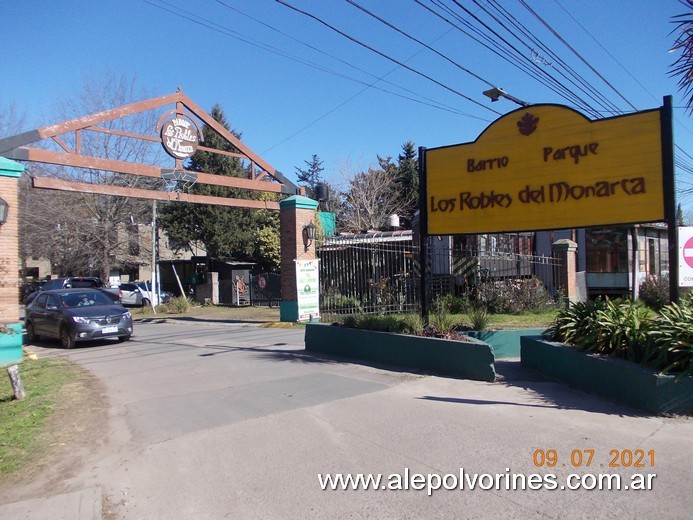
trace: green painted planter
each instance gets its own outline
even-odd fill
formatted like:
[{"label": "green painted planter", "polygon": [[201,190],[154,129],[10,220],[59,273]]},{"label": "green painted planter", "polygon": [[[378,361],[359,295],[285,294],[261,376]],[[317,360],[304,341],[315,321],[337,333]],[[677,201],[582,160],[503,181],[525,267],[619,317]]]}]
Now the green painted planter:
[{"label": "green painted planter", "polygon": [[305,345],[306,351],[347,358],[351,360],[389,365],[429,373],[483,381],[495,381],[495,374],[493,349],[487,344],[472,338],[467,342],[372,331],[327,325],[306,324]]},{"label": "green painted planter", "polygon": [[0,333],[0,366],[14,364],[22,361],[22,348],[23,342],[22,327],[22,323],[15,323],[13,324],[8,324],[7,328],[15,332],[13,333]]},{"label": "green painted planter", "polygon": [[655,414],[669,413],[684,414],[693,413],[693,376],[678,377],[670,375],[661,375],[646,367],[621,359],[585,353],[573,347],[544,340],[540,337],[521,337],[521,362],[523,366],[539,371],[578,389]]},{"label": "green painted planter", "polygon": [[487,343],[492,346],[496,360],[503,359],[519,359],[521,349],[520,338],[524,336],[536,336],[541,334],[546,329],[540,328],[532,328],[530,329],[489,330],[464,332],[463,334],[467,335]]}]

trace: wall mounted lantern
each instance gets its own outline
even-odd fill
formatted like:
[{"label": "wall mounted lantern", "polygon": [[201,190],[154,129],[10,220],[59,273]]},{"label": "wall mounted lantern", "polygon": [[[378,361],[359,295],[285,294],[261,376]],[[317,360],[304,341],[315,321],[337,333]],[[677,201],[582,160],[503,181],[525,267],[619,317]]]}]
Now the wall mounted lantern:
[{"label": "wall mounted lantern", "polygon": [[316,234],[316,228],[315,224],[311,221],[310,223],[304,226],[302,235],[303,239],[304,247],[305,247],[304,251],[307,252],[310,246],[313,242],[315,238]]},{"label": "wall mounted lantern", "polygon": [[5,223],[7,219],[8,209],[8,204],[4,199],[0,198],[0,225],[4,224]]}]

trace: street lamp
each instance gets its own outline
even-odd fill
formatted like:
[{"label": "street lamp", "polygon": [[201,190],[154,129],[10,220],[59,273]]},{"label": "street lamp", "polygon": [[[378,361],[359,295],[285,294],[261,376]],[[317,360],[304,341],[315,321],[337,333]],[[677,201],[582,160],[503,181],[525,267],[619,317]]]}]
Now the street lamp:
[{"label": "street lamp", "polygon": [[507,99],[521,106],[525,107],[530,105],[530,104],[515,97],[506,93],[503,89],[495,87],[492,88],[483,92],[484,95],[490,98],[492,102],[498,101],[500,97]]},{"label": "street lamp", "polygon": [[315,238],[316,234],[316,228],[315,224],[311,221],[310,223],[304,226],[302,236],[303,234],[304,251],[307,252],[310,246],[313,242]]}]

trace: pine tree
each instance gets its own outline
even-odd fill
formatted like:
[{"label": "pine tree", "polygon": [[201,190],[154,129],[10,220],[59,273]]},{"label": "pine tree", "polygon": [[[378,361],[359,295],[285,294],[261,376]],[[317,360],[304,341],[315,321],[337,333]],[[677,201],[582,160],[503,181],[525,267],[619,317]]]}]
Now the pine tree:
[{"label": "pine tree", "polygon": [[413,142],[407,141],[402,146],[402,153],[398,156],[397,173],[396,181],[398,188],[401,207],[401,212],[400,216],[410,221],[417,210],[419,205],[419,192],[418,153]]},{"label": "pine tree", "polygon": [[295,167],[297,176],[298,184],[306,187],[306,195],[311,198],[315,199],[316,197],[315,191],[316,185],[322,181],[321,173],[324,172],[323,163],[316,154],[313,154],[310,161],[304,161],[307,167],[305,170]]}]

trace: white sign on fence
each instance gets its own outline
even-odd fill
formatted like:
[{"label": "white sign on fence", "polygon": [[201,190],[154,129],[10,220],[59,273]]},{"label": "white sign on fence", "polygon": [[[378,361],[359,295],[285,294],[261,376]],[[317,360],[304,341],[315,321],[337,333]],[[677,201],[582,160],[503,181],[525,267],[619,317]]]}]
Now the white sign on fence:
[{"label": "white sign on fence", "polygon": [[679,287],[693,287],[693,227],[678,227],[679,259]]},{"label": "white sign on fence", "polygon": [[318,264],[319,260],[316,259],[312,260],[295,260],[296,268],[298,311],[298,321],[312,321],[320,318],[319,309],[319,273]]}]

